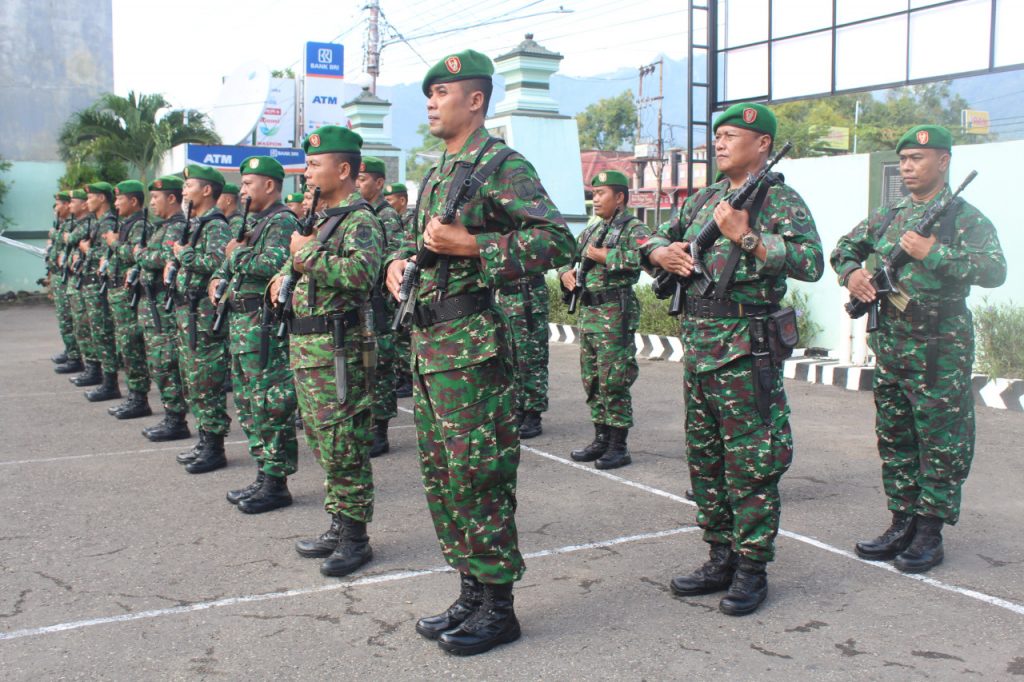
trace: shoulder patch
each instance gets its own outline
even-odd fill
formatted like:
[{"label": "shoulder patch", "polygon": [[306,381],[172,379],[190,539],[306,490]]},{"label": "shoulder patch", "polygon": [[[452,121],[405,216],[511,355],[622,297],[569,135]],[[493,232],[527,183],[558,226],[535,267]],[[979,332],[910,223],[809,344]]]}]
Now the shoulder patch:
[{"label": "shoulder patch", "polygon": [[513,183],[513,189],[517,197],[521,200],[529,200],[536,196],[538,192],[538,183],[536,179],[528,175],[524,175],[515,179]]}]

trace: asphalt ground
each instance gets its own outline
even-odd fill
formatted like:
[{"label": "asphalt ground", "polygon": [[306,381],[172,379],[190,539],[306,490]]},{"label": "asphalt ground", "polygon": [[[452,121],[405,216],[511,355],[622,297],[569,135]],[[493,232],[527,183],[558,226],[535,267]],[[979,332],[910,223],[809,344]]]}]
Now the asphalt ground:
[{"label": "asphalt ground", "polygon": [[853,541],[878,534],[888,524],[874,443],[872,395],[788,381],[796,445],[795,462],[782,483],[784,528],[769,575],[770,598],[756,614],[736,619],[717,611],[718,595],[679,600],[668,593],[667,582],[707,558],[692,505],[681,496],[689,484],[682,452],[680,365],[643,360],[633,396],[637,425],[629,435],[634,465],[605,474],[567,460],[568,450],[589,440],[591,431],[579,381],[577,346],[551,346],[551,404],[541,437],[523,443],[518,522],[529,571],[514,593],[523,639],[478,657],[450,657],[413,631],[415,619],[447,608],[457,591],[457,578],[445,569],[422,497],[409,398],[391,431],[392,452],[373,461],[378,500],[370,533],[375,560],[345,580],[322,578],[318,560],[303,559],[292,550],[294,540],[324,531],[321,470],[303,443],[299,471],[290,481],[294,506],[259,516],[244,516],[224,500],[224,491],[247,483],[255,474],[236,425],[228,439],[230,467],[207,475],[189,476],[173,458],[187,443],[149,444],[138,431],[161,416],[125,422],[107,416],[108,403],[90,404],[53,369],[48,356],[60,349],[51,307],[0,309],[0,668],[4,679],[308,679],[357,677],[363,679],[1011,679],[1024,673],[1024,545],[1021,541],[1024,421],[1021,415],[979,407],[977,454],[965,491],[961,523],[945,532],[947,561],[922,578],[902,575],[887,564],[861,562],[852,553]]}]

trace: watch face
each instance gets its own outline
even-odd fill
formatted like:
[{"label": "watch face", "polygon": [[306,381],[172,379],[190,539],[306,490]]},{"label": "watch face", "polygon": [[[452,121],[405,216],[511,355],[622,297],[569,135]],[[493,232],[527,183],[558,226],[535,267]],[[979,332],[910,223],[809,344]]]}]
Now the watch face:
[{"label": "watch face", "polygon": [[758,236],[752,233],[748,233],[742,236],[740,245],[743,250],[750,251],[756,248],[758,241]]}]

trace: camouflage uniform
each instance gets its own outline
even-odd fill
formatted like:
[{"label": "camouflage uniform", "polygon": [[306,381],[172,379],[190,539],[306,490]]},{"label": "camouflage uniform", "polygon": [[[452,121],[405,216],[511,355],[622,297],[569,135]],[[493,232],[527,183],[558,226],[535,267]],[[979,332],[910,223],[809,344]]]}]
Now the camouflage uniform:
[{"label": "camouflage uniform", "polygon": [[[370,459],[372,390],[366,386],[367,377],[359,349],[360,325],[357,319],[345,328],[345,366],[347,370],[347,395],[344,404],[337,399],[332,333],[290,334],[290,364],[294,374],[298,401],[307,440],[326,473],[324,509],[331,515],[341,514],[361,523],[370,523],[373,512],[374,488]],[[318,236],[301,248],[294,257],[304,262],[306,272],[297,283],[292,300],[297,319],[348,313],[362,309],[378,280],[385,237],[383,228],[371,209],[367,206],[347,214],[323,245]],[[359,193],[353,193],[338,206],[343,207],[362,201]],[[311,300],[310,279],[315,282],[315,300]],[[331,218],[318,219],[317,230]],[[291,266],[290,262],[280,273],[286,275]]]},{"label": "camouflage uniform", "polygon": [[[949,244],[938,241],[923,261],[912,261],[897,273],[899,284],[912,301],[905,314],[884,300],[877,330],[869,339],[876,358],[873,386],[876,408],[876,428],[884,488],[890,511],[938,518],[955,525],[959,517],[961,489],[972,463],[975,437],[974,408],[971,374],[974,357],[974,333],[972,317],[965,303],[971,286],[996,287],[1006,279],[1006,263],[993,224],[973,206],[964,202],[958,211]],[[842,285],[871,253],[886,257],[933,203],[947,200],[951,192],[947,186],[927,204],[916,204],[908,196],[894,206],[890,225],[882,231],[889,209],[881,208],[840,240],[830,259]],[[930,337],[937,345],[935,381],[927,382],[927,356]],[[932,329],[925,313],[930,309],[941,311]]]},{"label": "camouflage uniform", "polygon": [[[688,314],[682,323],[682,338],[685,349],[686,433],[687,455],[694,495],[699,508],[698,519],[707,543],[730,545],[741,557],[760,563],[774,559],[774,539],[778,531],[781,504],[777,484],[791,463],[793,449],[788,406],[782,383],[781,366],[772,366],[767,419],[762,419],[758,409],[752,374],[750,321],[744,317],[704,317]],[[770,188],[755,224],[768,254],[763,263],[751,254],[741,254],[727,299],[731,304],[762,305],[776,304],[785,296],[787,277],[805,281],[819,280],[824,266],[820,239],[806,204],[792,188],[780,183]],[[689,197],[682,210],[683,222],[666,223],[641,249],[646,258],[657,247],[694,238],[704,224],[713,219],[714,207],[732,194],[726,179]],[[703,255],[703,266],[717,283],[733,244],[721,236]],[[694,286],[687,291],[688,301],[699,298]]]},{"label": "camouflage uniform", "polygon": [[[411,377],[410,359],[411,353],[411,333],[409,328],[403,328],[392,334],[395,352],[395,373],[399,380]],[[415,229],[415,220],[416,212],[414,208],[408,207],[403,213],[401,217],[403,228],[403,243],[407,235],[412,234]]]},{"label": "camouflage uniform", "polygon": [[[179,366],[184,383],[186,399],[200,430],[218,436],[227,435],[230,419],[227,413],[223,387],[228,369],[227,345],[224,338],[212,336],[209,332],[216,311],[206,292],[210,277],[223,262],[226,244],[232,237],[228,224],[216,208],[212,208],[201,217],[192,219],[192,231],[189,244],[179,254],[180,268],[177,274],[176,316],[178,332]],[[189,305],[196,305],[196,349],[189,348]],[[190,304],[188,299],[195,299],[196,303]],[[199,230],[198,241],[194,235]]]},{"label": "camouflage uniform", "polygon": [[165,312],[164,308],[167,292],[163,283],[163,272],[165,264],[173,255],[171,244],[179,241],[184,224],[184,215],[179,213],[166,219],[158,218],[151,220],[152,232],[148,236],[146,247],[141,249],[135,259],[141,270],[139,280],[143,290],[138,305],[138,321],[143,333],[146,356],[149,373],[160,394],[163,407],[167,413],[183,414],[187,410],[179,371],[178,352],[178,337],[174,312]]},{"label": "camouflage uniform", "polygon": [[547,286],[544,274],[518,280],[497,290],[495,298],[497,305],[504,310],[509,320],[509,327],[517,365],[517,411],[522,412],[533,412],[542,413],[548,410],[548,317],[549,307]]},{"label": "camouflage uniform", "polygon": [[[595,262],[590,270],[582,276],[585,291],[579,305],[577,324],[581,332],[580,345],[580,361],[583,386],[593,423],[626,429],[633,426],[630,389],[638,375],[634,335],[640,319],[640,307],[633,288],[641,273],[641,255],[639,249],[650,237],[648,227],[625,209],[610,220],[602,220],[591,225],[580,234],[577,240],[580,260],[585,258],[588,245],[609,248],[605,264]],[[559,276],[570,269],[563,268]]]},{"label": "camouflage uniform", "polygon": [[57,225],[50,233],[51,245],[48,250],[46,261],[50,284],[49,288],[53,295],[56,315],[59,329],[65,349],[66,354],[69,361],[80,360],[81,356],[75,333],[71,296],[68,292],[67,285],[63,280],[64,266],[63,261],[67,249],[67,245],[64,240],[64,235],[70,235],[74,228],[74,219],[66,218]]},{"label": "camouflage uniform", "polygon": [[[384,289],[383,276],[373,295],[373,305],[377,336],[377,364],[374,389],[372,416],[375,421],[387,421],[397,417],[397,404],[395,392],[397,352],[395,342],[395,336],[390,330],[395,311],[394,298]],[[378,197],[374,210],[384,226],[387,240],[383,255],[389,254],[401,247],[405,233],[402,221],[398,214],[383,197]]]},{"label": "camouflage uniform", "polygon": [[[72,318],[75,339],[83,361],[98,361],[97,355],[93,343],[89,324],[88,311],[85,302],[84,283],[80,289],[78,285],[80,280],[79,275],[69,274],[68,281],[64,286]],[[78,248],[78,244],[88,233],[94,217],[87,215],[80,219],[72,219],[69,229],[69,239],[68,243],[72,245],[68,258],[74,262],[75,256],[84,268],[84,256]]]},{"label": "camouflage uniform", "polygon": [[[263,472],[278,478],[288,476],[296,472],[298,448],[293,418],[296,407],[295,387],[287,356],[287,342],[276,338],[276,329],[261,329],[262,307],[245,308],[262,303],[269,281],[289,259],[289,244],[292,233],[298,228],[298,222],[293,213],[277,202],[258,214],[249,216],[248,245],[236,247],[212,278],[231,280],[225,296],[230,296],[229,345],[234,398],[239,422],[248,440],[250,452]],[[261,366],[259,353],[262,333],[267,335],[268,352],[266,367]],[[242,220],[239,215],[232,228],[236,236]]]},{"label": "camouflage uniform", "polygon": [[143,227],[143,213],[139,211],[120,222],[117,240],[112,248],[107,267],[108,283],[107,296],[115,331],[117,349],[126,370],[126,383],[129,390],[145,395],[149,391],[150,383],[143,335],[136,312],[130,305],[132,293],[123,286],[125,276],[135,261],[133,248],[140,243]]},{"label": "camouflage uniform", "polygon": [[[515,410],[514,368],[504,312],[484,302],[481,312],[425,326],[418,322],[412,332],[415,415],[425,493],[443,555],[451,567],[484,583],[505,584],[518,580],[526,569],[518,545],[515,521],[517,471],[520,452]],[[482,300],[489,298],[489,290],[567,263],[572,253],[572,236],[528,161],[514,153],[488,179],[462,210],[461,220],[478,239],[480,258],[451,258],[447,298],[475,294]],[[472,133],[458,154],[445,153],[426,181],[417,210],[417,227],[396,256],[407,259],[422,246],[423,231],[432,217],[441,215],[459,161],[474,162],[489,136],[483,126]],[[439,266],[423,270],[417,295],[417,316],[421,316],[437,295]],[[499,141],[479,159],[480,168],[506,146]]]},{"label": "camouflage uniform", "polygon": [[100,293],[102,281],[98,274],[100,260],[106,255],[108,248],[101,235],[109,231],[118,232],[118,219],[112,211],[98,219],[99,224],[85,257],[83,287],[83,298],[87,312],[89,332],[91,336],[93,349],[104,374],[117,374],[119,363],[113,317],[107,293]]}]

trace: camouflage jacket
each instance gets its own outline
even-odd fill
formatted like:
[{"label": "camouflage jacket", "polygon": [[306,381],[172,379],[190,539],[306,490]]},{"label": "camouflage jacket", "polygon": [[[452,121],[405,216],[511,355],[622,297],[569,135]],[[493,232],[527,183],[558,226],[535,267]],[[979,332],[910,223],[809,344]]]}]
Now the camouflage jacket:
[{"label": "camouflage jacket", "polygon": [[60,265],[65,253],[68,248],[68,243],[64,241],[64,236],[72,233],[74,229],[74,219],[69,217],[60,222],[56,227],[51,229],[49,233],[49,238],[51,242],[50,246],[48,247],[45,261],[47,265],[48,272],[53,273],[57,272],[61,269]]},{"label": "camouflage jacket", "polygon": [[416,209],[408,206],[401,216],[401,220],[405,231],[412,231],[415,220]]},{"label": "camouflage jacket", "polygon": [[229,216],[225,216],[229,226],[232,238],[236,237],[242,222],[242,215],[240,211],[236,211]]},{"label": "camouflage jacket", "polygon": [[389,254],[394,252],[401,247],[404,241],[405,229],[404,222],[395,209],[382,197],[378,197],[376,201],[373,205],[374,211],[385,227],[387,242],[385,248],[385,254]]},{"label": "camouflage jacket", "polygon": [[[111,254],[107,268],[107,273],[111,279],[111,286],[121,286],[128,271],[135,264],[134,248],[141,242],[143,227],[143,212],[139,211],[134,214],[122,220],[119,225],[118,237],[111,249]],[[146,226],[147,231],[152,226]]]},{"label": "camouflage jacket", "polygon": [[[949,244],[936,243],[924,260],[911,262],[896,272],[899,285],[912,300],[925,304],[967,298],[972,284],[989,288],[1001,285],[1006,278],[1006,262],[994,226],[983,214],[970,204],[963,202],[956,216],[953,234]],[[946,200],[951,194],[947,185],[929,202],[916,205],[908,195],[893,207],[894,215],[889,226],[880,234],[880,230],[890,209],[881,208],[840,239],[831,256],[831,265],[838,275],[840,284],[845,286],[847,277],[873,253],[885,258],[896,248],[902,235],[916,224],[922,215],[933,203]]]},{"label": "camouflage jacket", "polygon": [[168,218],[159,218],[151,219],[152,230],[147,239],[147,245],[140,250],[135,260],[145,272],[143,275],[146,281],[159,283],[163,282],[163,270],[166,264],[173,256],[172,245],[179,241],[185,224],[184,215],[180,212]]},{"label": "camouflage jacket", "polygon": [[[597,333],[621,333],[622,329],[635,330],[639,322],[640,308],[633,287],[638,281],[642,268],[640,247],[650,239],[650,232],[646,224],[639,220],[628,209],[624,209],[608,220],[597,220],[582,231],[577,239],[577,258],[583,263],[589,246],[609,248],[605,264],[593,262],[591,268],[581,278],[586,291],[595,294],[623,291],[622,297],[597,305],[578,305],[577,324],[582,331]],[[559,276],[568,271],[570,267],[564,267],[559,272]]]},{"label": "camouflage jacket", "polygon": [[[120,222],[115,212],[111,211],[98,218],[93,216],[93,221],[87,221],[92,231],[95,236],[91,241],[85,262],[85,273],[94,275],[98,272],[100,260],[107,257],[108,247],[102,236],[106,233],[112,231],[116,233]],[[89,235],[85,234],[80,238],[88,239]]]},{"label": "camouflage jacket", "polygon": [[[515,152],[487,179],[477,194],[465,202],[460,220],[475,237],[480,251],[479,258],[451,258],[448,297],[476,293],[566,264],[573,252],[573,238],[558,210],[541,184],[534,167],[523,157]],[[497,355],[499,348],[495,312],[491,310],[422,328],[413,327],[412,352],[417,360],[419,373],[440,372],[472,366]],[[491,138],[483,126],[472,133],[461,150],[454,154],[445,153],[427,178],[417,208],[416,227],[407,232],[403,246],[392,257],[409,258],[421,248],[425,226],[443,211],[459,161],[475,162],[483,145]],[[429,304],[436,299],[438,267],[422,271],[417,297],[417,305]],[[479,167],[485,164],[506,145],[500,141],[479,159]]]},{"label": "camouflage jacket", "polygon": [[[269,282],[289,260],[289,247],[291,236],[299,227],[298,219],[278,201],[259,213],[250,215],[247,220],[247,244],[234,249],[230,257],[225,259],[212,277],[216,279],[230,279],[229,292],[238,297],[262,296]],[[241,218],[239,214],[238,225],[232,226],[232,238],[236,237]],[[251,241],[256,234],[256,242]]]},{"label": "camouflage jacket", "polygon": [[[740,256],[728,297],[733,303],[766,304],[781,302],[787,290],[786,277],[813,282],[822,277],[824,266],[822,245],[809,209],[799,194],[787,185],[779,184],[770,188],[753,228],[759,232],[767,253],[763,262],[748,253]],[[702,319],[687,317],[682,321],[682,338],[687,350],[685,361],[689,370],[700,372],[712,371],[751,353],[749,321],[739,318],[720,318]],[[654,249],[679,241],[688,241],[696,236],[705,224],[712,219],[715,206],[733,194],[726,179],[694,194],[684,204],[679,220],[662,225],[641,249],[646,262]],[[720,238],[701,255],[704,267],[716,283],[724,268],[733,243],[724,237]],[[687,295],[697,295],[692,285]],[[698,204],[701,208],[693,215]]]},{"label": "camouflage jacket", "polygon": [[[180,268],[177,275],[176,289],[183,294],[187,292],[200,292],[200,310],[212,313],[213,309],[206,293],[208,283],[211,276],[220,266],[224,259],[225,247],[232,237],[228,223],[220,217],[212,217],[219,213],[215,206],[198,218],[192,218],[189,245],[184,247],[179,254]],[[199,229],[198,240],[196,234]]]},{"label": "camouflage jacket", "polygon": [[[378,280],[384,251],[385,235],[383,226],[370,207],[364,207],[347,214],[324,243],[319,229],[331,218],[318,214],[316,237],[303,246],[293,257],[304,263],[305,273],[296,284],[292,300],[295,317],[328,315],[361,308],[368,300],[372,288]],[[331,334],[290,335],[290,364],[293,369],[325,366],[333,363],[333,339]],[[354,351],[359,327],[347,329],[346,343],[350,353]],[[355,191],[340,203],[339,207],[349,206],[361,200],[360,195]],[[311,306],[309,281],[316,281],[316,299]],[[279,274],[287,274],[292,266],[289,260]]]}]

